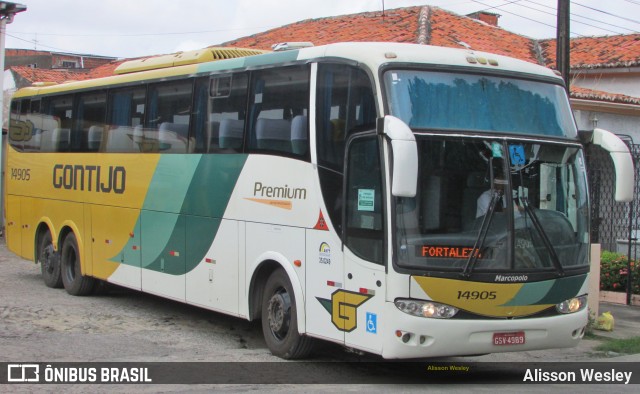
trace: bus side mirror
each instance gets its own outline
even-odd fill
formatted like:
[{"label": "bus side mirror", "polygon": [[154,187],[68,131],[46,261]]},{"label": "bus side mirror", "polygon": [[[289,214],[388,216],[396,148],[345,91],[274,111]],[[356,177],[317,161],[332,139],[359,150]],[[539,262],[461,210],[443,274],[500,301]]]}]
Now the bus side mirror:
[{"label": "bus side mirror", "polygon": [[398,197],[416,197],[418,174],[418,158],[417,145],[414,134],[407,124],[395,117],[387,115],[383,119],[383,128],[382,133],[386,135],[391,141],[392,153],[392,195]]},{"label": "bus side mirror", "polygon": [[593,130],[591,142],[595,145],[599,146],[608,151],[614,164],[616,178],[615,183],[615,200],[619,202],[629,202],[633,200],[634,192],[634,176],[635,172],[634,165],[631,155],[627,146],[619,137],[606,130],[597,128]]}]

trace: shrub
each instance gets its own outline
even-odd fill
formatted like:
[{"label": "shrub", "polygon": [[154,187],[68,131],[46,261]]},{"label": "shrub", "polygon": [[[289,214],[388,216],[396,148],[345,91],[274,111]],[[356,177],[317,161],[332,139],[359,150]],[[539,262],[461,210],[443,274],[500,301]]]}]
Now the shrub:
[{"label": "shrub", "polygon": [[[600,289],[607,291],[626,292],[627,287],[628,273],[627,257],[623,254],[606,251],[602,251],[601,256]],[[632,260],[631,262],[632,278],[632,292],[635,294],[640,294],[640,266],[637,262]]]}]

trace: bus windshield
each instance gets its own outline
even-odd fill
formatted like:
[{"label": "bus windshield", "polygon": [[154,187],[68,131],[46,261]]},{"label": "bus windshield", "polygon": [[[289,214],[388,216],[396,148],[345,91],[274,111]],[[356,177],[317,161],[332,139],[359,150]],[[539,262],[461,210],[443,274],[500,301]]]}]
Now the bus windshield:
[{"label": "bus windshield", "polygon": [[576,138],[577,132],[563,87],[554,84],[494,76],[412,70],[390,70],[385,73],[385,85],[387,92],[390,114],[401,119],[413,129],[429,129],[467,131],[488,131],[506,133],[541,135],[565,138]]},{"label": "bus windshield", "polygon": [[565,270],[585,268],[588,263],[588,216],[585,171],[582,152],[579,146],[506,140],[416,135],[419,152],[420,167],[418,192],[415,198],[395,198],[397,264],[402,267],[428,271],[453,271],[467,274],[482,272],[548,272],[552,275],[562,275]]}]

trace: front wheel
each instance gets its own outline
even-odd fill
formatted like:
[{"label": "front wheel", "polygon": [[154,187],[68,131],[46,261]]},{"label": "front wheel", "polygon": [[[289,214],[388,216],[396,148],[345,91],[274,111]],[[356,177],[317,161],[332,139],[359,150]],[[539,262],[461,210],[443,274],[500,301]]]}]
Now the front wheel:
[{"label": "front wheel", "polygon": [[42,276],[45,285],[51,288],[61,288],[63,285],[61,274],[59,254],[55,252],[52,240],[51,232],[47,231],[41,235],[38,240],[37,253],[36,261],[40,264]]},{"label": "front wheel", "polygon": [[299,359],[307,357],[312,351],[314,343],[313,339],[299,334],[297,324],[297,311],[294,294],[289,280],[286,274],[281,268],[271,274],[266,283],[264,290],[262,302],[262,328],[264,337],[268,347],[273,354],[284,359]]},{"label": "front wheel", "polygon": [[61,271],[62,281],[65,289],[69,294],[79,296],[87,295],[91,293],[94,287],[95,282],[94,278],[81,275],[81,264],[79,251],[76,238],[73,233],[69,233],[64,240],[60,255],[61,265]]}]

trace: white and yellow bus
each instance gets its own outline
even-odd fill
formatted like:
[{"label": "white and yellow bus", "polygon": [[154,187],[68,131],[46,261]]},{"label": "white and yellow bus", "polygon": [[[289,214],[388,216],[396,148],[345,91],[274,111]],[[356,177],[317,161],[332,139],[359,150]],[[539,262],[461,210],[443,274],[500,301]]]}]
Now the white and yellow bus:
[{"label": "white and yellow bus", "polygon": [[[589,209],[583,149],[561,78],[546,68],[510,58],[478,52],[408,44],[346,43],[266,53],[221,48],[123,63],[110,78],[20,89],[13,98],[6,168],[6,230],[8,247],[17,254],[41,264],[44,281],[50,287],[64,287],[70,295],[90,295],[97,280],[104,281],[250,320],[261,319],[266,343],[273,354],[287,359],[307,356],[318,338],[388,358],[464,355],[576,346],[588,322]],[[597,129],[593,140],[612,151],[620,180],[630,172],[630,159],[611,134]],[[619,200],[629,199],[629,188],[620,182]]]}]

